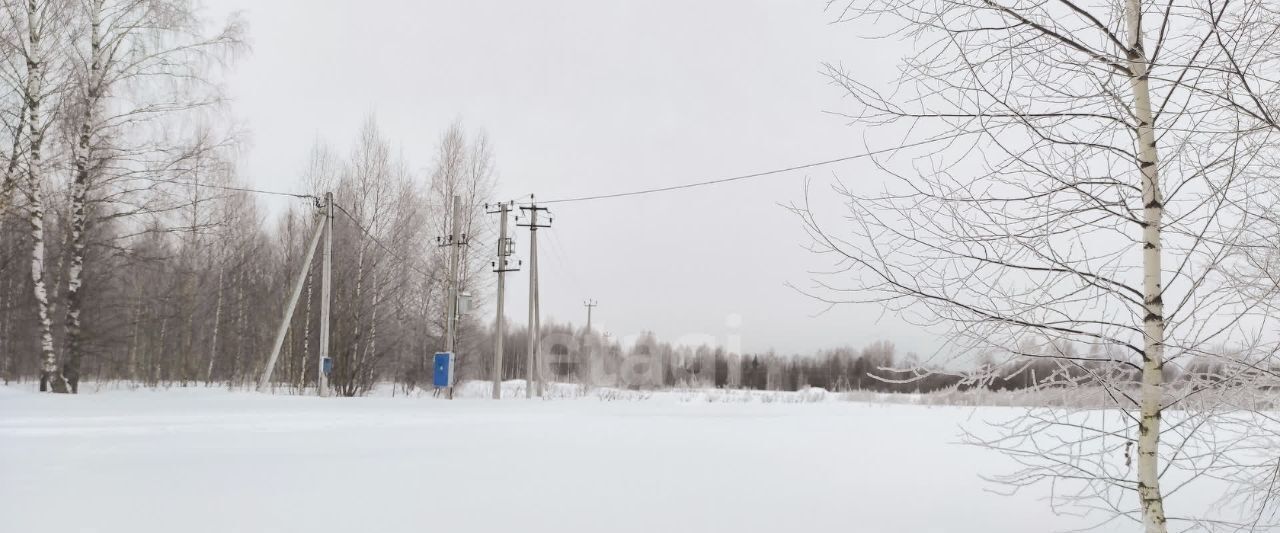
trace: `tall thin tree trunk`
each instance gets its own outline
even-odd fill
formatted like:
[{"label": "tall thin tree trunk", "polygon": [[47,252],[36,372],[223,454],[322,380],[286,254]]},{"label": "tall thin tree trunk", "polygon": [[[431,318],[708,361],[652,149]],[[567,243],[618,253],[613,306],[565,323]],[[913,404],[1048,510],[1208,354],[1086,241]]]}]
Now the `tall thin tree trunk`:
[{"label": "tall thin tree trunk", "polygon": [[72,202],[72,221],[70,244],[71,262],[67,275],[66,298],[66,313],[65,317],[67,358],[64,371],[64,375],[72,393],[78,392],[81,364],[83,358],[81,317],[83,304],[81,291],[83,284],[82,276],[86,246],[85,227],[85,198],[87,187],[79,175],[73,185]]},{"label": "tall thin tree trunk", "polygon": [[195,372],[192,352],[195,348],[195,316],[197,312],[196,289],[199,284],[193,262],[193,266],[190,267],[184,283],[185,287],[181,292],[180,312],[185,316],[185,325],[182,329],[178,346],[179,362],[177,370],[179,374],[178,378],[181,386],[186,387],[189,381],[195,381]]},{"label": "tall thin tree trunk", "polygon": [[[292,375],[293,365],[293,354],[294,350],[293,341],[295,338],[294,329],[291,325],[286,334],[283,348],[284,370],[282,373],[286,376]],[[272,394],[274,394],[276,385],[276,380],[271,383]],[[288,380],[286,377],[285,385],[288,386]]]},{"label": "tall thin tree trunk", "polygon": [[306,374],[308,367],[310,339],[310,328],[312,312],[313,277],[311,269],[308,269],[306,284],[306,297],[307,301],[305,307],[303,333],[303,347],[301,364],[298,374],[296,387],[300,392],[305,388],[306,382]]},{"label": "tall thin tree trunk", "polygon": [[96,112],[101,92],[102,51],[100,29],[103,0],[93,0],[90,5],[90,65],[74,161],[75,170],[71,199],[71,233],[70,242],[71,264],[67,279],[66,310],[67,356],[65,375],[72,392],[77,392],[83,355],[81,318],[83,303],[81,292],[83,283],[82,275],[87,241],[88,197],[92,177],[91,173],[92,147],[91,138],[96,118]]},{"label": "tall thin tree trunk", "polygon": [[40,124],[41,118],[41,108],[45,66],[42,62],[42,44],[39,30],[43,25],[38,19],[39,4],[34,0],[26,2],[27,30],[27,43],[26,58],[27,76],[23,96],[26,102],[25,128],[28,140],[26,176],[29,190],[28,207],[28,220],[32,238],[31,271],[33,290],[37,305],[37,317],[40,330],[41,364],[41,391],[67,392],[66,383],[59,371],[54,348],[47,287],[45,283],[45,211],[41,190],[41,181],[43,172],[42,149],[44,131]]},{"label": "tall thin tree trunk", "polygon": [[6,276],[4,293],[0,297],[3,304],[0,314],[3,318],[3,322],[0,322],[0,379],[7,385],[14,370],[11,351],[12,347],[12,321],[11,317],[12,305],[13,281],[11,277]]},{"label": "tall thin tree trunk", "polygon": [[138,337],[144,306],[142,303],[142,288],[141,283],[135,280],[138,290],[137,296],[134,303],[135,307],[131,337],[127,359],[127,374],[130,381],[136,383],[138,379],[137,368],[137,358],[139,343]]},{"label": "tall thin tree trunk", "polygon": [[162,378],[168,381],[172,380],[172,375],[162,375],[160,366],[161,360],[165,352],[165,339],[167,331],[168,314],[162,307],[161,312],[162,312],[157,347],[153,347],[149,352],[149,359],[152,377],[149,381],[150,386],[158,383]]},{"label": "tall thin tree trunk", "polygon": [[32,238],[31,273],[33,284],[33,291],[37,305],[38,323],[40,330],[41,368],[41,391],[67,392],[66,382],[59,371],[54,345],[47,289],[44,278],[44,259],[45,253],[44,224],[45,210],[37,189],[29,200],[29,214],[28,219]]},{"label": "tall thin tree trunk", "polygon": [[373,378],[372,374],[374,366],[371,361],[376,358],[377,325],[378,317],[377,311],[381,301],[381,286],[379,282],[380,275],[375,270],[374,279],[374,289],[373,304],[370,313],[370,327],[368,348],[365,353],[365,357],[361,361],[361,368],[365,369],[365,373],[369,374],[366,382],[372,387]]},{"label": "tall thin tree trunk", "polygon": [[[238,275],[236,308],[237,306],[236,329],[238,332],[238,338],[236,351],[231,365],[232,371],[228,376],[228,384],[230,385],[238,380],[241,366],[243,359],[244,346],[249,336],[249,332],[246,331],[244,286],[247,282],[247,274],[243,271]],[[240,264],[245,264],[243,256]]]},{"label": "tall thin tree trunk", "polygon": [[359,360],[361,351],[362,337],[363,283],[365,255],[365,246],[360,246],[357,255],[357,262],[356,283],[354,291],[354,297],[352,302],[354,319],[353,324],[354,328],[352,340],[347,351],[347,363],[341,390],[342,395],[350,397],[355,395],[356,389],[357,373],[359,369]]},{"label": "tall thin tree trunk", "polygon": [[[195,196],[192,205],[192,220],[190,230],[190,242],[185,246],[186,250],[182,255],[181,263],[187,265],[179,273],[181,288],[179,292],[179,319],[184,319],[185,324],[180,330],[178,342],[178,355],[179,361],[177,366],[178,378],[181,386],[186,387],[189,380],[194,382],[193,353],[196,335],[195,316],[198,307],[197,296],[197,289],[200,285],[196,256],[200,247],[198,230],[199,222],[199,186],[193,187]],[[196,171],[192,181],[199,184],[199,175]],[[197,168],[200,161],[197,157]]]},{"label": "tall thin tree trunk", "polygon": [[210,385],[215,361],[217,356],[219,329],[223,303],[224,286],[223,288],[224,273],[219,270],[217,294],[212,329],[209,356],[209,361],[207,367],[205,379],[205,386]]},{"label": "tall thin tree trunk", "polygon": [[1149,81],[1149,66],[1144,45],[1141,0],[1127,0],[1126,15],[1129,38],[1128,62],[1130,70],[1130,82],[1134,97],[1139,163],[1142,174],[1143,229],[1144,303],[1146,314],[1144,318],[1144,346],[1138,447],[1138,490],[1145,528],[1148,533],[1166,533],[1167,527],[1160,484],[1159,453],[1163,391],[1163,342],[1165,334],[1165,322],[1162,299],[1162,269],[1161,265],[1163,204],[1158,177],[1158,157]]},{"label": "tall thin tree trunk", "polygon": [[[20,122],[13,136],[9,154],[9,158],[5,165],[5,172],[0,182],[0,232],[2,232],[18,185],[21,142],[23,135],[25,124]],[[25,98],[20,106],[19,117],[25,117],[27,111]]]}]

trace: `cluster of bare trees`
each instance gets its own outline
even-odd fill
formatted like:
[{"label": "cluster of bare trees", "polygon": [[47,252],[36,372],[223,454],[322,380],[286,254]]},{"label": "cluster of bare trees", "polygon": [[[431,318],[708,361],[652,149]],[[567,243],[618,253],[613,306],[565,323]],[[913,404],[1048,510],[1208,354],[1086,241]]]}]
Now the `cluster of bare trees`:
[{"label": "cluster of bare trees", "polygon": [[[245,48],[238,18],[214,25],[185,0],[8,0],[0,4],[0,282],[0,375],[6,380],[39,376],[41,390],[75,392],[83,376],[147,383],[245,383],[258,375],[282,306],[283,292],[300,266],[305,238],[319,213],[314,200],[332,191],[339,209],[334,231],[333,386],[340,394],[360,394],[376,380],[415,371],[421,355],[440,348],[447,266],[432,239],[447,232],[448,208],[454,195],[463,197],[465,231],[476,245],[463,249],[462,287],[480,300],[489,230],[480,205],[491,200],[494,178],[491,148],[483,135],[470,136],[457,124],[443,134],[430,175],[415,175],[370,119],[347,154],[317,144],[304,177],[307,189],[282,217],[267,217],[257,206],[256,192],[236,180],[234,165],[237,132],[226,123],[219,82],[233,58]],[[293,319],[277,383],[298,388],[313,386],[319,313],[318,268],[306,279],[306,297]],[[459,327],[463,353],[479,353],[484,329],[474,314]]]},{"label": "cluster of bare trees", "polygon": [[[1277,138],[1280,127],[1280,10],[1269,0],[1106,0],[1102,2],[998,0],[858,0],[841,4],[840,19],[875,20],[880,37],[909,39],[917,52],[905,59],[898,83],[880,88],[834,64],[828,72],[855,105],[849,117],[905,139],[902,151],[876,162],[892,182],[878,193],[861,186],[837,186],[851,224],[834,226],[810,205],[796,206],[818,251],[838,258],[844,270],[815,284],[814,295],[832,302],[878,302],[926,325],[951,330],[956,353],[997,352],[1008,356],[965,378],[975,384],[1019,372],[1030,358],[1048,361],[1054,370],[1042,386],[1105,388],[1115,416],[1028,415],[982,443],[1007,451],[1024,468],[1004,479],[1013,485],[1051,483],[1060,501],[1142,523],[1148,532],[1166,532],[1171,520],[1196,526],[1263,527],[1274,521],[1272,490],[1263,481],[1280,467],[1275,457],[1256,457],[1249,452],[1275,443],[1274,422],[1242,430],[1243,412],[1259,416],[1257,396],[1275,387],[1276,245]],[[1165,506],[1165,496],[1185,483],[1226,479],[1253,504],[1251,523]],[[1181,387],[1166,383],[1167,366],[1212,362],[1215,376]],[[1030,338],[1043,347],[1080,346],[1080,351],[1021,351]],[[923,378],[935,371],[918,367],[905,373]]]},{"label": "cluster of bare trees", "polygon": [[[346,153],[317,142],[303,177],[307,187],[280,217],[266,217],[260,210],[252,188],[238,186],[225,159],[201,161],[217,153],[191,154],[193,165],[176,179],[159,172],[137,179],[165,181],[150,188],[149,206],[167,206],[139,213],[99,208],[100,217],[84,250],[83,289],[79,293],[82,331],[42,324],[28,272],[13,258],[33,245],[26,233],[6,232],[0,242],[5,251],[0,269],[0,333],[0,369],[5,380],[47,375],[45,356],[37,357],[46,338],[72,388],[81,374],[101,380],[126,379],[143,385],[213,383],[244,387],[259,377],[286,299],[285,292],[301,269],[306,244],[323,211],[320,201],[328,191],[335,197],[331,355],[334,361],[329,383],[339,395],[360,395],[382,380],[412,382],[423,377],[425,358],[443,345],[447,265],[433,238],[451,216],[446,205],[455,193],[463,198],[466,232],[478,245],[463,248],[463,290],[478,300],[483,298],[486,248],[491,233],[480,205],[490,200],[495,180],[490,149],[483,134],[470,136],[457,124],[443,133],[430,175],[415,174],[370,117]],[[320,325],[319,256],[305,277],[303,296],[289,326],[273,385],[299,391],[315,386]],[[53,258],[53,286],[66,287],[70,281],[66,269],[77,253],[70,245],[75,221],[57,210],[49,229],[58,245],[41,252]],[[459,334],[462,357],[462,368],[469,369],[489,344],[483,316],[469,312],[461,321]],[[47,305],[51,310],[74,296],[64,288]],[[27,214],[16,210],[8,218],[19,221]],[[82,355],[71,355],[76,341]]]},{"label": "cluster of bare trees", "polygon": [[[479,307],[487,279],[485,271],[492,232],[482,206],[492,200],[495,178],[491,148],[484,134],[469,136],[458,123],[447,129],[440,139],[430,175],[414,175],[369,118],[348,156],[340,157],[322,143],[314,148],[306,179],[316,198],[333,191],[338,214],[335,219],[333,309],[331,318],[333,370],[330,383],[341,395],[361,395],[382,379],[416,384],[428,370],[428,357],[443,347],[448,303],[448,254],[434,239],[449,232],[453,197],[462,199],[459,219],[471,245],[460,248],[460,289]],[[309,275],[300,312],[296,313],[282,361],[290,382],[299,389],[314,384],[317,343],[319,296]],[[487,352],[485,318],[474,312],[464,313],[458,325],[459,376],[467,376]],[[286,262],[296,266],[301,260],[305,235],[320,212],[312,206],[300,206],[290,211],[281,239],[291,252]]]},{"label": "cluster of bare trees", "polygon": [[[189,2],[154,0],[13,0],[0,5],[0,115],[3,179],[0,189],[0,225],[27,228],[20,237],[12,230],[4,231],[6,269],[25,266],[30,278],[20,283],[6,281],[5,307],[29,309],[34,325],[6,326],[7,332],[36,331],[42,387],[57,391],[75,390],[90,345],[83,321],[90,305],[88,296],[125,258],[112,252],[118,244],[112,233],[177,231],[180,218],[173,212],[200,203],[184,194],[178,184],[204,179],[226,179],[222,152],[230,136],[207,112],[219,104],[218,71],[241,46],[239,24],[234,20],[215,28],[196,14]],[[26,336],[9,333],[4,343],[25,351]],[[32,306],[17,297],[18,290],[31,295]],[[198,235],[200,225],[193,221],[188,230]]]}]

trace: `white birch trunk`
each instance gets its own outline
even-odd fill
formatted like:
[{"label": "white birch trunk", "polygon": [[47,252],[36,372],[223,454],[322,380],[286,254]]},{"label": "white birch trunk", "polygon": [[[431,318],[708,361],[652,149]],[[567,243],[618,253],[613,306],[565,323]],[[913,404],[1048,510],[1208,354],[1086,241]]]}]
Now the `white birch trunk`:
[{"label": "white birch trunk", "polygon": [[[360,355],[363,329],[361,323],[363,306],[362,302],[365,255],[365,247],[360,245],[357,255],[357,263],[356,282],[353,301],[354,319],[353,323],[354,327],[352,341],[348,350],[347,365],[347,370],[344,381],[339,387],[341,392],[344,396],[351,396],[355,394],[356,388],[355,374],[358,364],[357,360]],[[335,371],[337,366],[335,357]]]},{"label": "white birch trunk", "polygon": [[300,392],[305,388],[306,374],[308,368],[310,337],[310,325],[312,318],[313,282],[313,273],[309,270],[307,274],[306,289],[306,304],[304,314],[303,337],[303,347],[302,358],[295,388]]},{"label": "white birch trunk", "polygon": [[196,335],[195,315],[197,311],[197,289],[199,282],[195,278],[199,275],[194,268],[190,268],[191,272],[187,277],[186,287],[182,292],[182,301],[180,305],[180,311],[186,318],[185,323],[181,328],[178,350],[179,363],[178,368],[180,385],[186,387],[189,381],[193,382],[197,379],[193,354],[195,349]]},{"label": "white birch trunk", "polygon": [[[376,358],[377,325],[378,315],[377,311],[381,300],[381,285],[379,281],[380,276],[375,271],[374,280],[374,293],[373,300],[374,304],[371,308],[369,340],[368,347],[360,363],[361,372],[368,372],[372,374],[372,365],[371,361]],[[370,376],[370,381],[372,381],[372,376]]]},{"label": "white birch trunk", "polygon": [[42,372],[41,389],[67,393],[66,384],[59,371],[54,347],[47,289],[44,274],[45,244],[44,223],[45,211],[41,195],[43,129],[40,124],[43,93],[44,69],[41,36],[38,30],[42,25],[38,18],[39,5],[33,0],[26,3],[27,27],[27,77],[24,92],[27,110],[25,127],[28,139],[26,176],[29,188],[28,209],[28,221],[32,237],[31,273],[40,331],[41,366]]},{"label": "white birch trunk", "polygon": [[1142,174],[1143,230],[1144,304],[1146,312],[1144,319],[1144,345],[1138,446],[1138,490],[1145,529],[1148,533],[1165,533],[1167,528],[1159,477],[1159,451],[1163,389],[1163,346],[1165,331],[1162,297],[1161,237],[1163,210],[1158,171],[1158,158],[1148,74],[1149,70],[1144,44],[1141,0],[1127,0],[1126,15],[1129,38],[1129,54],[1130,82],[1134,97],[1139,163]]},{"label": "white birch trunk", "polygon": [[102,0],[93,0],[90,4],[90,65],[74,160],[75,173],[71,191],[71,226],[70,245],[71,263],[67,275],[66,312],[65,323],[67,335],[67,360],[65,376],[72,392],[77,392],[83,355],[81,318],[83,303],[81,292],[83,281],[82,275],[87,241],[87,222],[88,196],[92,178],[91,171],[92,145],[91,138],[97,116],[96,111],[101,93],[102,48],[100,35]]},{"label": "white birch trunk", "polygon": [[[248,282],[246,273],[241,273],[238,277],[236,306],[237,310],[236,323],[236,328],[239,337],[235,354],[233,358],[232,367],[232,374],[228,376],[228,383],[232,383],[237,379],[243,357],[244,347],[248,334],[246,330],[244,285]],[[240,263],[244,264],[244,260]]]},{"label": "white birch trunk", "polygon": [[[4,173],[0,180],[0,231],[3,231],[3,226],[13,202],[14,194],[17,189],[18,183],[21,142],[25,125],[20,123],[14,134],[7,161],[5,162]],[[20,107],[19,117],[24,117],[26,113],[26,103],[25,98]]]},{"label": "white birch trunk", "polygon": [[[168,313],[161,309],[161,319],[159,331],[159,336],[157,345],[153,347],[149,346],[148,357],[151,369],[150,373],[151,377],[149,380],[152,385],[157,384],[162,377],[161,374],[162,370],[159,363],[159,356],[163,355],[165,351],[165,339],[167,331]],[[165,378],[172,380],[172,376],[162,376]]]},{"label": "white birch trunk", "polygon": [[[139,342],[138,336],[141,322],[144,304],[138,303],[134,312],[131,337],[127,359],[127,370],[130,381],[136,382],[138,378],[137,371],[137,357]],[[135,301],[141,302],[142,287],[141,283],[135,280],[138,289]]]},{"label": "white birch trunk", "polygon": [[52,332],[50,303],[45,277],[45,210],[42,195],[43,163],[42,159],[43,129],[40,124],[44,71],[44,66],[39,60],[41,56],[41,45],[36,18],[36,4],[31,1],[28,5],[28,73],[25,96],[27,100],[26,129],[28,141],[27,151],[28,155],[26,174],[29,189],[28,206],[28,220],[32,239],[31,272],[34,294],[37,304],[38,324],[40,328],[41,370],[41,390],[50,390],[54,392],[67,392],[65,382],[58,367]]},{"label": "white birch trunk", "polygon": [[213,321],[208,364],[206,370],[205,385],[208,386],[211,382],[212,373],[216,359],[218,346],[219,328],[224,298],[223,297],[225,291],[223,286],[224,276],[223,272],[219,272],[218,283],[218,290],[215,307],[215,313]]}]

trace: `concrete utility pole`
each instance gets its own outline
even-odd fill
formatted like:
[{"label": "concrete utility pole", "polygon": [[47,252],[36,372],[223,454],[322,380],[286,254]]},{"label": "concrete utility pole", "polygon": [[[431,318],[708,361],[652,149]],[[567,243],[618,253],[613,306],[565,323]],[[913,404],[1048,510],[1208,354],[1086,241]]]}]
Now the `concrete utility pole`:
[{"label": "concrete utility pole", "polygon": [[[452,205],[450,233],[447,237],[437,237],[437,245],[450,247],[450,257],[447,296],[447,306],[445,352],[455,353],[452,364],[456,366],[458,358],[455,351],[456,346],[457,321],[459,313],[458,307],[460,291],[458,280],[459,274],[460,247],[467,244],[466,235],[461,233],[462,201],[461,196],[454,195]],[[445,392],[448,399],[453,399],[453,385],[451,382]]]},{"label": "concrete utility pole", "polygon": [[584,305],[587,309],[587,318],[586,333],[590,334],[591,330],[592,318],[592,311],[594,307],[598,306],[598,301],[588,299],[584,303]]},{"label": "concrete utility pole", "polygon": [[297,277],[290,293],[268,360],[258,384],[257,390],[264,393],[268,388],[273,370],[285,339],[292,316],[303,287],[305,279],[321,237],[327,224],[327,219],[322,219],[318,224],[309,245]]},{"label": "concrete utility pole", "polygon": [[508,236],[508,217],[511,206],[511,201],[497,204],[498,210],[489,212],[499,214],[500,220],[500,236],[498,242],[496,260],[492,263],[494,272],[498,274],[497,291],[497,308],[495,328],[495,346],[492,373],[493,386],[492,393],[492,398],[496,400],[501,399],[502,365],[504,326],[505,273],[509,271],[518,271],[518,266],[512,268],[509,257],[514,253],[514,243]]},{"label": "concrete utility pole", "polygon": [[538,371],[539,365],[540,330],[537,249],[537,229],[542,228],[549,228],[551,224],[550,216],[545,222],[539,222],[538,213],[548,209],[537,207],[536,203],[532,203],[528,206],[520,206],[521,211],[529,213],[528,223],[517,223],[518,226],[530,228],[530,268],[528,325],[529,329],[528,340],[527,367],[526,398],[533,398],[535,386],[539,388],[540,395],[541,378]]},{"label": "concrete utility pole", "polygon": [[325,372],[325,361],[330,355],[330,320],[331,302],[333,223],[334,217],[334,200],[333,193],[329,192],[326,196],[325,225],[325,245],[322,260],[322,293],[319,356],[317,363],[317,384],[319,396],[328,396],[328,377]]},{"label": "concrete utility pole", "polygon": [[[537,341],[538,343],[538,352],[535,359],[536,375],[536,389],[535,394],[540,397],[544,394],[546,378],[541,371],[541,358],[540,349],[541,345],[539,332]],[[534,307],[533,330],[541,332],[540,309],[540,294],[535,285],[534,298]]]}]

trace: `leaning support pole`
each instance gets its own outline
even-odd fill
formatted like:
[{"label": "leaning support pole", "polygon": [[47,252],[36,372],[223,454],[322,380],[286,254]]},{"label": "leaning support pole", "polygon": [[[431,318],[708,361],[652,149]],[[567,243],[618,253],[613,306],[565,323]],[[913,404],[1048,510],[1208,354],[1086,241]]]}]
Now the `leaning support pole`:
[{"label": "leaning support pole", "polygon": [[302,290],[306,277],[319,242],[328,221],[326,217],[320,221],[311,240],[299,273],[292,288],[272,349],[257,388],[258,392],[265,392],[270,382],[271,376],[287,333],[291,318]]}]

